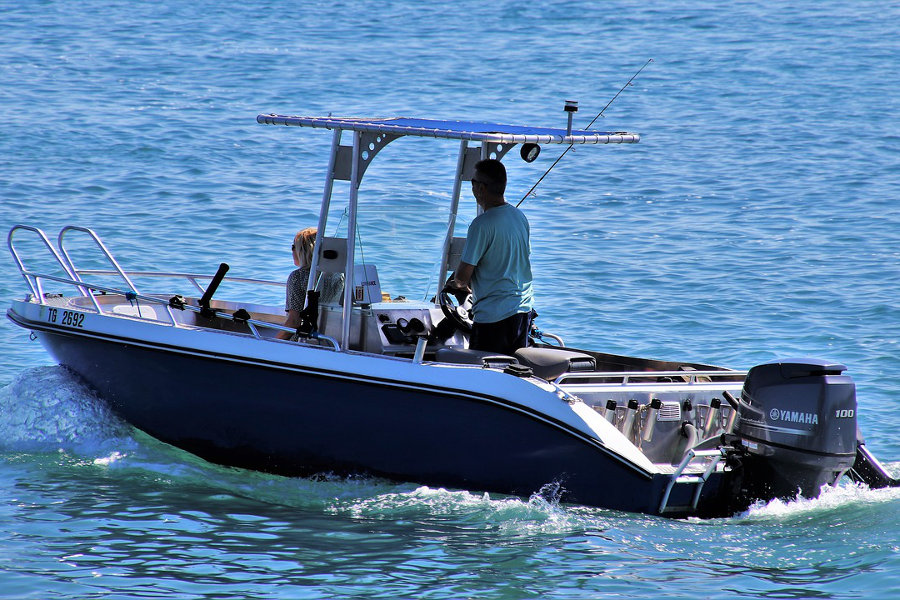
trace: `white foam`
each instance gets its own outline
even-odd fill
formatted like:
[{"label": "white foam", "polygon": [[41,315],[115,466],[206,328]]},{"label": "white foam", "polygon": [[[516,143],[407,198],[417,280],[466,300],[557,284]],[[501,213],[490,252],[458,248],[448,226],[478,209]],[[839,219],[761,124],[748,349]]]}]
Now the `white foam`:
[{"label": "white foam", "polygon": [[860,508],[900,501],[900,488],[871,489],[865,485],[852,483],[846,481],[836,486],[824,486],[818,498],[798,498],[788,501],[776,499],[766,503],[758,503],[737,518],[755,520],[791,520],[797,518],[801,519],[853,507]]},{"label": "white foam", "polygon": [[522,498],[424,486],[402,488],[398,486],[395,490],[367,497],[333,502],[327,512],[359,518],[399,520],[416,520],[449,519],[458,524],[462,523],[474,530],[493,530],[513,535],[541,533],[569,533],[595,527],[594,519],[583,516],[560,505],[557,497],[552,494],[553,490],[545,489],[526,500]]},{"label": "white foam", "polygon": [[8,385],[0,389],[0,449],[13,452],[72,452],[79,455],[92,455],[105,454],[108,458],[126,440],[130,440],[128,426],[114,415],[78,378],[61,366],[31,368],[21,373]]}]

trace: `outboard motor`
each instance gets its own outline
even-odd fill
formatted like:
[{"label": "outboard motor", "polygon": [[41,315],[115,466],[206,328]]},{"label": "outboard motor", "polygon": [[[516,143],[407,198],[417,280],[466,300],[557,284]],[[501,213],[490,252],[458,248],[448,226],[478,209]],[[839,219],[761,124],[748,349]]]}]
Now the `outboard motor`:
[{"label": "outboard motor", "polygon": [[766,363],[750,369],[742,391],[735,434],[739,437],[744,456],[741,460],[743,471],[740,494],[749,502],[779,498],[789,499],[798,496],[817,497],[823,484],[835,484],[854,463],[857,453],[857,434],[855,385],[850,377],[842,374],[846,366],[816,359],[798,359]]}]

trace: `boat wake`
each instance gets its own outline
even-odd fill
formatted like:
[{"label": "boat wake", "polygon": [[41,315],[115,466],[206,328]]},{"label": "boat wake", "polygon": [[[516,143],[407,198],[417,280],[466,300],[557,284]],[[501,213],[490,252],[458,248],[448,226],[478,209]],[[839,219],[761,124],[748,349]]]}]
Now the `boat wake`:
[{"label": "boat wake", "polygon": [[364,498],[333,503],[328,509],[330,513],[347,516],[356,519],[451,522],[461,529],[473,532],[493,531],[505,535],[566,534],[593,528],[592,520],[574,511],[569,510],[545,490],[526,499],[522,498],[424,486],[405,488]]},{"label": "boat wake", "polygon": [[[818,498],[798,498],[787,501],[777,499],[764,503],[757,504],[741,515],[734,518],[751,522],[803,520],[815,519],[831,513],[839,512],[843,515],[852,510],[868,512],[882,505],[900,500],[900,488],[871,489],[863,484],[857,484],[844,480],[838,486],[825,486]],[[896,474],[900,463],[887,463],[884,467]]]},{"label": "boat wake", "polygon": [[47,453],[52,452],[72,453],[80,457],[95,456],[101,461],[109,461],[116,451],[121,453],[134,445],[129,426],[118,418],[74,375],[61,366],[31,368],[21,373],[8,385],[0,389],[0,450],[7,452]]}]

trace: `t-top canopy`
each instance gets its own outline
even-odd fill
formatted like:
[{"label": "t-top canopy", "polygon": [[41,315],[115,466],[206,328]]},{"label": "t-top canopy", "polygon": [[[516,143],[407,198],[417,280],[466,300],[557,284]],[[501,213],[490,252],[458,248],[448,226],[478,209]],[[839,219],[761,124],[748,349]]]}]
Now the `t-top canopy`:
[{"label": "t-top canopy", "polygon": [[457,121],[405,118],[365,118],[288,116],[272,114],[261,114],[256,118],[259,123],[264,124],[350,130],[354,131],[450,139],[469,140],[507,144],[527,143],[542,144],[588,144],[637,143],[641,139],[638,134],[622,132],[604,132],[592,130],[573,130],[568,136],[566,129],[523,126]]}]

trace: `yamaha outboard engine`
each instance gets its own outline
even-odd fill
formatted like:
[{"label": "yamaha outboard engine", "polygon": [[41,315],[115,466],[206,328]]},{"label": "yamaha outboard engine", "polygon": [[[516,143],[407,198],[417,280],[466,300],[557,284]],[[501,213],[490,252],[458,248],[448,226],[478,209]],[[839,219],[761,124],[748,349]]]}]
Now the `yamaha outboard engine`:
[{"label": "yamaha outboard engine", "polygon": [[857,434],[855,385],[850,377],[842,374],[846,366],[816,359],[800,359],[766,363],[750,369],[742,391],[737,424],[734,433],[741,439],[743,472],[740,494],[748,502],[778,498],[790,499],[798,496],[817,497],[823,484],[834,484],[853,465],[857,455]]}]

